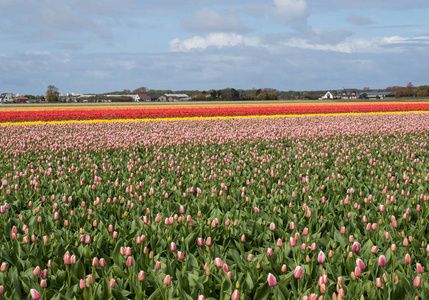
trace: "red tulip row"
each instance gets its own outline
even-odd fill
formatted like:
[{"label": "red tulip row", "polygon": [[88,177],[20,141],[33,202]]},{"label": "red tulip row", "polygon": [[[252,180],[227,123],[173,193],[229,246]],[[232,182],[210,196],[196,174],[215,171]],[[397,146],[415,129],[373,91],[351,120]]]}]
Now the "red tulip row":
[{"label": "red tulip row", "polygon": [[271,115],[282,114],[308,114],[331,113],[373,112],[402,111],[429,111],[429,103],[422,102],[420,103],[406,103],[362,104],[328,104],[306,105],[250,106],[189,107],[155,108],[103,109],[97,109],[91,110],[85,109],[79,110],[75,109],[65,110],[42,110],[8,111],[2,111],[0,114],[0,122],[33,121],[75,120],[110,119],[128,119],[151,118],[198,117],[225,116]]}]

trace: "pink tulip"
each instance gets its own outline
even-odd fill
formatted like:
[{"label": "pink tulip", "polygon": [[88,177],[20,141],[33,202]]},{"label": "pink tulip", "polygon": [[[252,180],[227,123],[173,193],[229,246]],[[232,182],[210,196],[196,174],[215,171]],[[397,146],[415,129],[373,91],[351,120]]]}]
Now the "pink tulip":
[{"label": "pink tulip", "polygon": [[320,251],[318,255],[318,258],[317,259],[319,264],[323,264],[326,263],[326,256],[324,252]]},{"label": "pink tulip", "polygon": [[277,285],[277,281],[274,275],[270,273],[269,272],[267,279],[268,285],[271,287],[275,287]]},{"label": "pink tulip", "polygon": [[155,265],[155,269],[158,270],[162,269],[161,268],[161,262],[160,261],[156,261]]},{"label": "pink tulip", "polygon": [[358,252],[361,248],[361,244],[357,242],[354,242],[352,246],[352,251],[354,252]]},{"label": "pink tulip", "polygon": [[295,228],[295,224],[296,223],[292,222],[290,224],[290,230],[295,230],[296,226]]},{"label": "pink tulip", "polygon": [[290,246],[295,247],[296,245],[296,239],[292,237],[290,237],[290,241],[288,242],[290,242]]},{"label": "pink tulip", "polygon": [[211,246],[212,245],[212,241],[211,237],[208,237],[205,242],[205,243],[207,246]]},{"label": "pink tulip", "polygon": [[169,286],[171,283],[171,279],[170,275],[166,275],[166,278],[165,276],[163,283],[165,284],[163,285]]},{"label": "pink tulip", "polygon": [[205,300],[205,297],[203,295],[199,295],[197,300]]},{"label": "pink tulip", "polygon": [[102,257],[99,261],[99,263],[101,267],[105,267],[106,265],[105,259],[103,258]]},{"label": "pink tulip", "polygon": [[145,280],[145,273],[144,271],[140,271],[138,274],[138,281],[142,282],[143,281]]},{"label": "pink tulip", "polygon": [[282,239],[279,238],[277,241],[276,245],[278,246],[276,247],[282,247]]},{"label": "pink tulip", "polygon": [[178,255],[177,253],[178,257],[178,259],[182,261],[185,260],[185,257],[183,253],[184,252],[178,251]]},{"label": "pink tulip", "polygon": [[421,287],[421,278],[420,276],[416,276],[413,283],[414,287],[418,288],[417,289]]},{"label": "pink tulip", "polygon": [[116,280],[112,278],[111,280],[110,278],[109,285],[112,290],[116,285]]},{"label": "pink tulip", "polygon": [[268,257],[272,257],[273,255],[273,249],[272,248],[268,248],[267,251],[267,255]]},{"label": "pink tulip", "polygon": [[37,300],[41,299],[41,295],[38,291],[34,289],[30,289],[30,293],[32,300]]},{"label": "pink tulip", "polygon": [[40,276],[41,274],[41,269],[38,265],[34,270],[33,272],[34,276]]},{"label": "pink tulip", "polygon": [[171,242],[170,247],[170,251],[174,252],[177,251],[177,247],[175,243],[173,242]]},{"label": "pink tulip", "polygon": [[361,270],[365,270],[366,267],[362,260],[359,258],[356,259],[356,264]]},{"label": "pink tulip", "polygon": [[298,279],[301,279],[303,276],[303,270],[301,266],[296,266],[295,270],[294,271],[294,277]]},{"label": "pink tulip", "polygon": [[80,279],[79,285],[80,289],[85,289],[86,288],[86,284],[84,280],[82,279]]},{"label": "pink tulip", "polygon": [[275,223],[271,222],[273,223],[270,223],[270,231],[275,231],[276,228]]},{"label": "pink tulip", "polygon": [[378,263],[379,261],[379,265],[380,267],[384,267],[388,264],[387,263],[386,259],[384,255],[381,255],[379,258]]},{"label": "pink tulip", "polygon": [[235,290],[234,291],[231,296],[231,300],[239,300],[240,297],[239,292],[237,289]]},{"label": "pink tulip", "polygon": [[219,268],[223,266],[223,264],[221,258],[216,257],[214,261],[215,265]]},{"label": "pink tulip", "polygon": [[197,245],[201,247],[204,246],[204,242],[202,238],[197,238]]},{"label": "pink tulip", "polygon": [[424,270],[421,264],[419,263],[416,264],[416,269],[417,273],[421,274],[424,273]]},{"label": "pink tulip", "polygon": [[131,267],[133,264],[133,260],[132,256],[129,256],[126,261],[126,265],[127,267]]},{"label": "pink tulip", "polygon": [[405,263],[407,263],[407,264],[411,263],[411,256],[407,253],[405,256]]},{"label": "pink tulip", "polygon": [[380,278],[376,278],[376,286],[377,288],[381,288],[382,286],[382,279]]}]

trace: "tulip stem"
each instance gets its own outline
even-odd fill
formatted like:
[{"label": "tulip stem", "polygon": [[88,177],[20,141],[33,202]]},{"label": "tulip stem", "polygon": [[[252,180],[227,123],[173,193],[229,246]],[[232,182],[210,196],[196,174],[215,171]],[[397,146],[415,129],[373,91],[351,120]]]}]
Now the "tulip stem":
[{"label": "tulip stem", "polygon": [[276,293],[276,291],[275,286],[273,290],[274,294],[274,299],[277,300]]},{"label": "tulip stem", "polygon": [[392,257],[392,264],[393,272],[395,272],[395,262],[394,257],[395,257],[393,252]]},{"label": "tulip stem", "polygon": [[90,294],[91,300],[93,299],[92,286],[91,284],[90,286]]},{"label": "tulip stem", "polygon": [[70,287],[70,272],[69,265],[66,265],[66,268],[68,276],[68,287]]},{"label": "tulip stem", "polygon": [[165,296],[165,300],[167,300],[167,298],[168,286],[166,286]]}]

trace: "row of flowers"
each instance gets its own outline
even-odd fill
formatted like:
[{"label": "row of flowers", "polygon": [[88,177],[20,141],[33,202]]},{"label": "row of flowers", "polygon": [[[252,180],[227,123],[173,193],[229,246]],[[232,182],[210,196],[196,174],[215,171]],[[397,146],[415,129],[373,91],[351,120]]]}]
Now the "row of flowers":
[{"label": "row of flowers", "polygon": [[396,298],[429,297],[428,264],[429,172],[427,168],[429,121],[426,114],[388,114],[384,115],[358,115],[287,118],[202,120],[185,122],[156,122],[53,124],[0,127],[0,225],[3,233],[0,237],[0,295],[11,299],[110,299],[297,299]]},{"label": "row of flowers", "polygon": [[236,116],[263,115],[313,114],[336,113],[369,112],[422,111],[429,111],[429,103],[424,102],[414,103],[357,104],[301,105],[283,105],[271,106],[273,105],[249,106],[189,107],[149,108],[98,109],[42,110],[29,110],[3,111],[0,115],[0,123],[12,122],[39,121],[68,120],[117,119],[167,118],[184,117]]}]

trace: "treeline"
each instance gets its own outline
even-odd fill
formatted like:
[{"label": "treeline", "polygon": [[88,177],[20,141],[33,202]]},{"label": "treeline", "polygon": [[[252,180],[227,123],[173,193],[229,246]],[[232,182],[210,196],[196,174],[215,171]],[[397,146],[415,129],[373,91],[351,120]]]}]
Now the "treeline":
[{"label": "treeline", "polygon": [[406,87],[395,86],[386,88],[386,90],[395,92],[395,96],[396,98],[407,97],[429,97],[429,85],[423,85],[416,87],[410,82],[409,82]]}]

